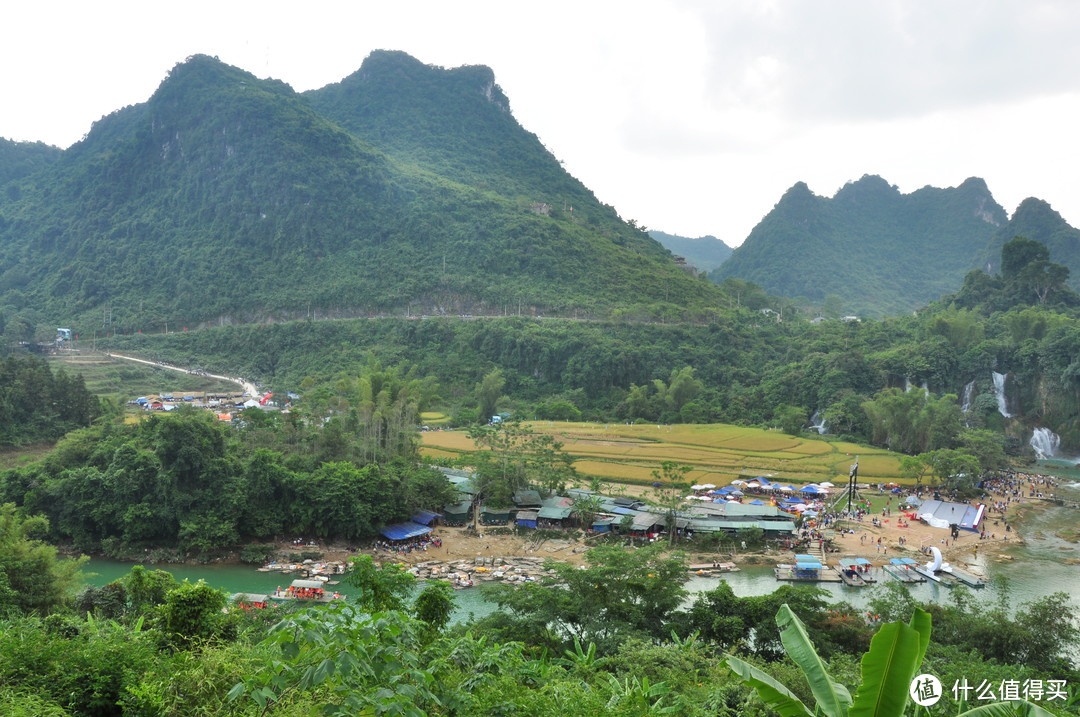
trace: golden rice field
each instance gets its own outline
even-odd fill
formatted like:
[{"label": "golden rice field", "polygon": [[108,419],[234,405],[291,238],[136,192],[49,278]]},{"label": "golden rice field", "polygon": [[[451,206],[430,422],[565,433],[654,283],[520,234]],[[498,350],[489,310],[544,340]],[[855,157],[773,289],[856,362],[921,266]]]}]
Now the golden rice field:
[{"label": "golden rice field", "polygon": [[[526,424],[535,432],[550,434],[563,443],[563,450],[575,458],[574,466],[584,476],[593,476],[610,481],[642,485],[651,484],[662,463],[668,461],[690,466],[686,484],[710,482],[721,486],[738,477],[768,476],[772,480],[799,484],[828,481],[838,484],[845,482],[851,465],[858,455],[860,479],[864,481],[898,481],[900,454],[844,442],[830,442],[814,436],[798,437],[766,430],[721,424],[698,425],[606,424],[538,421]],[[462,431],[440,431],[422,433],[422,452],[433,459],[457,456],[475,449],[473,442]]]}]

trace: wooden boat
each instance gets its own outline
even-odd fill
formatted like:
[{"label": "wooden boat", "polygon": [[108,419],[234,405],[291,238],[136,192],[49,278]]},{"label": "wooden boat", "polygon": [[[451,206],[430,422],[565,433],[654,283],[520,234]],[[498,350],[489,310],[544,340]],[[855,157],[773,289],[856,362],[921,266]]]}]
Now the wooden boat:
[{"label": "wooden boat", "polygon": [[733,562],[715,562],[713,563],[705,563],[688,565],[688,570],[693,573],[704,576],[713,576],[721,573],[736,572],[740,570]]}]

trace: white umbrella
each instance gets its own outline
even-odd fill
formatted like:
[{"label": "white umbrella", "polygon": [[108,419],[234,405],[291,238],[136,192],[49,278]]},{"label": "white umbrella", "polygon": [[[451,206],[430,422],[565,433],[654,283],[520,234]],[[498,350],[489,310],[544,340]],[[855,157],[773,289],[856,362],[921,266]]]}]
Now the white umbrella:
[{"label": "white umbrella", "polygon": [[747,488],[758,488],[761,486],[757,483],[752,481],[745,484]]},{"label": "white umbrella", "polygon": [[704,489],[714,489],[717,487],[715,484],[707,483],[700,486]]},{"label": "white umbrella", "polygon": [[830,482],[823,482],[818,484],[821,487],[825,488],[829,488],[834,487],[834,484]]},{"label": "white umbrella", "polygon": [[696,491],[699,490],[703,490],[707,487],[703,485],[693,485],[692,484],[691,489]]},{"label": "white umbrella", "polygon": [[801,512],[807,510],[807,506],[801,503],[793,505],[790,509],[797,512]]},{"label": "white umbrella", "polygon": [[747,482],[741,479],[731,480],[731,485],[743,485]]}]

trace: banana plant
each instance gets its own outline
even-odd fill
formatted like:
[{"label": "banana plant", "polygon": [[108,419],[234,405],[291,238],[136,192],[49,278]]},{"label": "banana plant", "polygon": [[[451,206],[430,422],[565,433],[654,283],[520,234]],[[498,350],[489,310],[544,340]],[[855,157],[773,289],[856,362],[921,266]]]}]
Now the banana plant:
[{"label": "banana plant", "polygon": [[[829,675],[802,622],[785,603],[775,616],[785,650],[806,677],[816,703],[812,711],[787,687],[763,671],[734,656],[728,656],[726,662],[745,685],[753,688],[767,705],[784,717],[902,717],[907,711],[910,699],[909,690],[913,678],[917,675],[930,640],[931,616],[918,608],[909,623],[895,622],[882,625],[861,661],[862,681],[853,698],[848,690]],[[1035,717],[1053,717],[1051,713],[1031,702],[1019,700],[986,704],[962,713],[957,717],[1002,717],[1020,715]]]}]

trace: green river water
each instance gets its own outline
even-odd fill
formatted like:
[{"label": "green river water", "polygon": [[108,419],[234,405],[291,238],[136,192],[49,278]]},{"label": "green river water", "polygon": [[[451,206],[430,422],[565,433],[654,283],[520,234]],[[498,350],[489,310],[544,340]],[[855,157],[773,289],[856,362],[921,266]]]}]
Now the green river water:
[{"label": "green river water", "polygon": [[[1080,527],[1080,510],[1064,507],[1052,507],[1028,518],[1021,530],[1027,545],[1010,549],[1013,561],[996,562],[981,554],[974,563],[991,578],[988,587],[972,591],[974,600],[986,603],[995,602],[1000,598],[1003,586],[1007,585],[1010,604],[1017,605],[1054,592],[1063,592],[1075,596],[1080,595],[1080,565],[1065,564],[1068,559],[1080,560],[1080,545],[1055,536],[1058,531]],[[208,584],[228,592],[272,593],[277,586],[285,588],[295,576],[258,572],[253,567],[233,565],[170,565],[152,566],[167,570],[181,580],[205,580]],[[764,595],[779,587],[770,566],[746,568],[719,578],[692,577],[686,587],[693,593],[710,590],[721,580],[728,582],[737,596]],[[482,585],[475,588],[455,591],[456,610],[452,619],[456,621],[468,619],[469,615],[483,616],[497,608],[485,599]],[[102,559],[92,559],[84,570],[93,574],[88,582],[95,585],[103,585],[126,574],[133,564]],[[857,607],[865,607],[875,588],[854,588],[838,583],[817,583],[838,600],[844,600]],[[1059,494],[1080,500],[1080,471],[1070,467],[1046,465],[1043,469],[1058,474],[1062,482],[1057,490]],[[910,585],[912,596],[921,601],[947,601],[952,589],[932,582]],[[351,591],[346,584],[330,587],[348,596]],[[1080,604],[1074,597],[1074,605],[1080,609]]]}]

